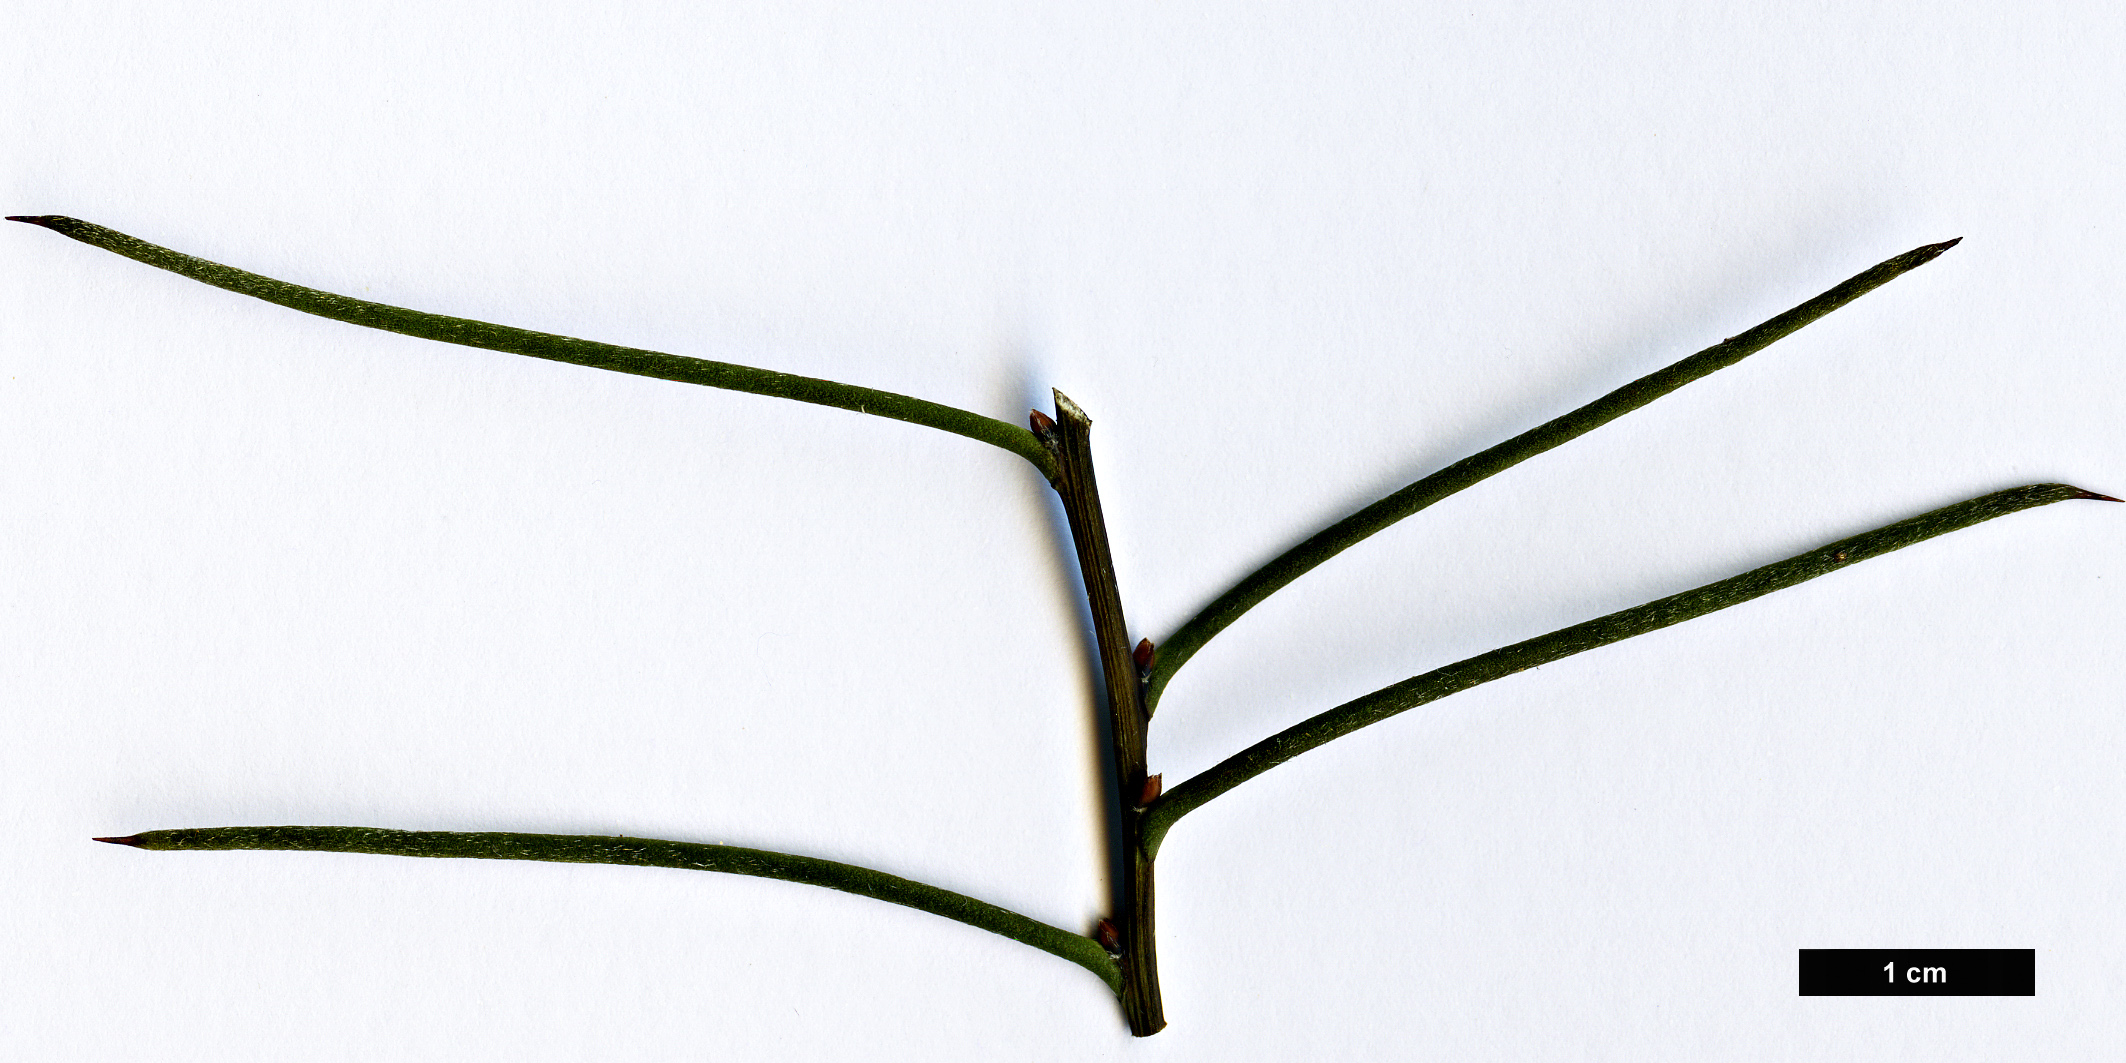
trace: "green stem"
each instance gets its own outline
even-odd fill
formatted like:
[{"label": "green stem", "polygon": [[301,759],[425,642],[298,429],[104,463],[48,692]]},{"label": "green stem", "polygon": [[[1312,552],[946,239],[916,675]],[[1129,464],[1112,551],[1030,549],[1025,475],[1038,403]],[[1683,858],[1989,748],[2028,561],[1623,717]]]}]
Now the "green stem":
[{"label": "green stem", "polygon": [[808,402],[923,425],[988,443],[1026,459],[1052,481],[1056,473],[1053,457],[1028,430],[1006,422],[918,398],[826,380],[579,339],[390,306],[288,283],[177,252],[92,223],[64,216],[8,217],[47,228],[76,240],[211,285],[307,313],[362,326],[428,339],[654,378]]},{"label": "green stem", "polygon": [[679,868],[771,878],[834,889],[906,906],[983,929],[1076,963],[1099,977],[1119,995],[1123,989],[1118,965],[1096,941],[971,897],[875,870],[827,860],[732,846],[613,836],[579,836],[491,832],[437,832],[325,826],[278,826],[158,830],[123,838],[96,839],[151,850],[258,850],[325,851],[416,857],[527,860]]},{"label": "green stem", "polygon": [[1167,792],[1147,810],[1146,845],[1154,854],[1174,821],[1236,786],[1307,751],[1402,712],[1492,680],[1723,609],[1931,538],[2025,509],[2071,499],[2117,500],[2063,484],[2037,484],[1996,492],[1901,521],[1733,577],[1473,657],[1393,685],[1327,711],[1253,745]]},{"label": "green stem", "polygon": [[1749,330],[1622,387],[1582,407],[1423,478],[1320,531],[1253,572],[1218,597],[1159,646],[1145,696],[1147,712],[1152,712],[1170,679],[1203,645],[1264,599],[1345,549],[1449,496],[1639,408],[1687,384],[1733,364],[1936,257],[1960,241],[1953,240],[1921,247],[1883,262],[1820,295]]}]

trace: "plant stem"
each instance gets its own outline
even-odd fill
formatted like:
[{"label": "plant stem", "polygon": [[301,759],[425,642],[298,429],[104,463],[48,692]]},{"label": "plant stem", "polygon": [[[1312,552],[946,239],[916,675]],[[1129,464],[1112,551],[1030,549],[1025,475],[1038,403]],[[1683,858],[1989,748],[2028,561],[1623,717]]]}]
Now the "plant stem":
[{"label": "plant stem", "polygon": [[1251,746],[1167,792],[1147,810],[1145,829],[1147,850],[1154,855],[1168,830],[1178,818],[1250,779],[1316,747],[1407,710],[1505,676],[1723,609],[1931,538],[2029,508],[2072,499],[2119,500],[2063,484],[2036,484],[2000,491],[1922,514],[1723,580],[1472,657],[1382,689],[1322,713]]},{"label": "plant stem", "polygon": [[984,442],[1021,456],[1052,481],[1056,475],[1052,456],[1027,429],[972,412],[900,394],[809,377],[556,335],[392,306],[296,285],[171,250],[104,227],[66,216],[12,216],[5,219],[38,225],[85,243],[220,288],[326,318],[415,337],[655,378],[806,402],[919,424]]},{"label": "plant stem", "polygon": [[1144,812],[1138,807],[1147,777],[1147,717],[1142,705],[1142,681],[1131,647],[1100,503],[1089,442],[1090,417],[1059,390],[1054,395],[1057,413],[1052,436],[1058,471],[1055,483],[1068,519],[1088,599],[1106,690],[1116,791],[1113,795],[1120,834],[1115,873],[1120,883],[1116,923],[1120,938],[1123,988],[1119,996],[1132,1033],[1141,1037],[1157,1033],[1165,1024],[1157,974],[1152,853],[1143,843]]},{"label": "plant stem", "polygon": [[150,850],[248,850],[327,851],[415,857],[497,859],[616,864],[702,870],[783,880],[834,889],[906,906],[986,930],[1079,964],[1121,993],[1119,965],[1093,940],[975,898],[875,870],[829,860],[733,846],[614,836],[579,836],[493,832],[438,832],[326,826],[273,826],[157,830],[128,837],[95,839]]},{"label": "plant stem", "polygon": [[1934,258],[1959,242],[1960,238],[1921,247],[1884,261],[1804,303],[1724,341],[1626,385],[1586,405],[1423,478],[1333,524],[1275,558],[1220,595],[1161,644],[1145,696],[1147,711],[1152,712],[1172,675],[1208,641],[1265,598],[1347,548],[1449,496],[1639,408],[1683,386],[1737,362]]}]

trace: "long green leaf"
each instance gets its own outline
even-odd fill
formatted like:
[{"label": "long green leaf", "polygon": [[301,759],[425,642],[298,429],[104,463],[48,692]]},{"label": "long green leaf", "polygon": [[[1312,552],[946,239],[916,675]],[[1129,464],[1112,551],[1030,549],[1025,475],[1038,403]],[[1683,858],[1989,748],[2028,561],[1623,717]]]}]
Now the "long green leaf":
[{"label": "long green leaf", "polygon": [[1812,299],[1753,328],[1622,387],[1586,405],[1423,478],[1320,531],[1237,582],[1158,646],[1144,696],[1147,713],[1152,712],[1171,677],[1207,642],[1258,603],[1338,553],[1449,496],[1639,408],[1687,384],[1733,364],[1941,254],[1960,240],[1952,240],[1918,248],[1872,267]]},{"label": "long green leaf", "polygon": [[1907,519],[1733,577],[1488,652],[1393,685],[1333,708],[1253,745],[1167,792],[1145,811],[1144,843],[1153,854],[1175,820],[1236,786],[1307,751],[1402,712],[1492,680],[1736,605],[1924,540],[2025,509],[2071,499],[2118,500],[2063,484],[2037,484],[1996,492]]},{"label": "long green leaf", "polygon": [[96,247],[221,288],[322,317],[416,337],[631,374],[819,404],[928,426],[998,446],[1027,460],[1052,481],[1057,473],[1054,458],[1029,430],[979,414],[904,395],[820,379],[573,338],[391,306],[296,285],[177,252],[98,225],[65,216],[15,216],[6,220],[35,224]]},{"label": "long green leaf", "polygon": [[158,830],[127,837],[96,839],[151,850],[260,850],[327,851],[415,857],[496,859],[615,864],[711,871],[783,880],[829,888],[903,905],[983,929],[1071,961],[1091,971],[1119,995],[1122,984],[1118,965],[1097,942],[989,903],[923,883],[846,863],[733,846],[614,836],[578,836],[492,832],[436,832],[324,826],[275,826]]}]

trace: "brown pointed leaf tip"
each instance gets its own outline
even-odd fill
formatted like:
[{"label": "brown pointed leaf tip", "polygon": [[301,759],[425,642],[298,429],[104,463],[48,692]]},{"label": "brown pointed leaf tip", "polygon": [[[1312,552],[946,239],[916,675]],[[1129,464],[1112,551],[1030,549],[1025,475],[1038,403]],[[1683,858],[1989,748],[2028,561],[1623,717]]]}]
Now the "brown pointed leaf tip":
[{"label": "brown pointed leaf tip", "polygon": [[1094,937],[1104,950],[1113,955],[1119,955],[1122,951],[1118,932],[1112,921],[1102,918],[1096,925]]},{"label": "brown pointed leaf tip", "polygon": [[1132,656],[1137,668],[1141,671],[1148,671],[1151,667],[1154,657],[1154,647],[1150,639],[1142,639],[1135,647]]},{"label": "brown pointed leaf tip", "polygon": [[[96,837],[91,840],[104,843],[131,846],[139,846],[139,840],[137,836],[126,836],[122,837]],[[10,218],[9,220],[18,220]]]},{"label": "brown pointed leaf tip", "polygon": [[1144,781],[1136,807],[1140,809],[1147,807],[1159,797],[1163,788],[1163,775],[1155,774],[1147,777]]},{"label": "brown pointed leaf tip", "polygon": [[2084,499],[2105,501],[2112,502],[2119,502],[2126,501],[2121,499],[2089,491],[2083,489],[2079,497]]}]

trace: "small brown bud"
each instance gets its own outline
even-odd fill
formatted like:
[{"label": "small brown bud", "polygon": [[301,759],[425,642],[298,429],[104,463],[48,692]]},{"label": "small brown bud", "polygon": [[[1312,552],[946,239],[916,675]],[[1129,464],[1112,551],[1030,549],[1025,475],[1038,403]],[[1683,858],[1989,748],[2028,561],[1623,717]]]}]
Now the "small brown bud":
[{"label": "small brown bud", "polygon": [[1102,918],[1097,924],[1094,936],[1103,949],[1112,955],[1119,955],[1121,951],[1121,945],[1118,931],[1109,919]]},{"label": "small brown bud", "polygon": [[1052,434],[1055,430],[1055,422],[1049,417],[1037,409],[1030,411],[1030,428],[1037,436],[1046,437]]},{"label": "small brown bud", "polygon": [[1140,640],[1134,649],[1132,656],[1135,663],[1140,671],[1147,671],[1151,668],[1154,657],[1154,646],[1148,638]]},{"label": "small brown bud", "polygon": [[1163,788],[1163,775],[1155,774],[1147,777],[1144,781],[1136,807],[1141,809],[1151,805],[1160,795]]},{"label": "small brown bud", "polygon": [[1849,554],[1845,551],[1841,550],[1834,553],[1834,560],[1841,562],[1847,560]]}]

